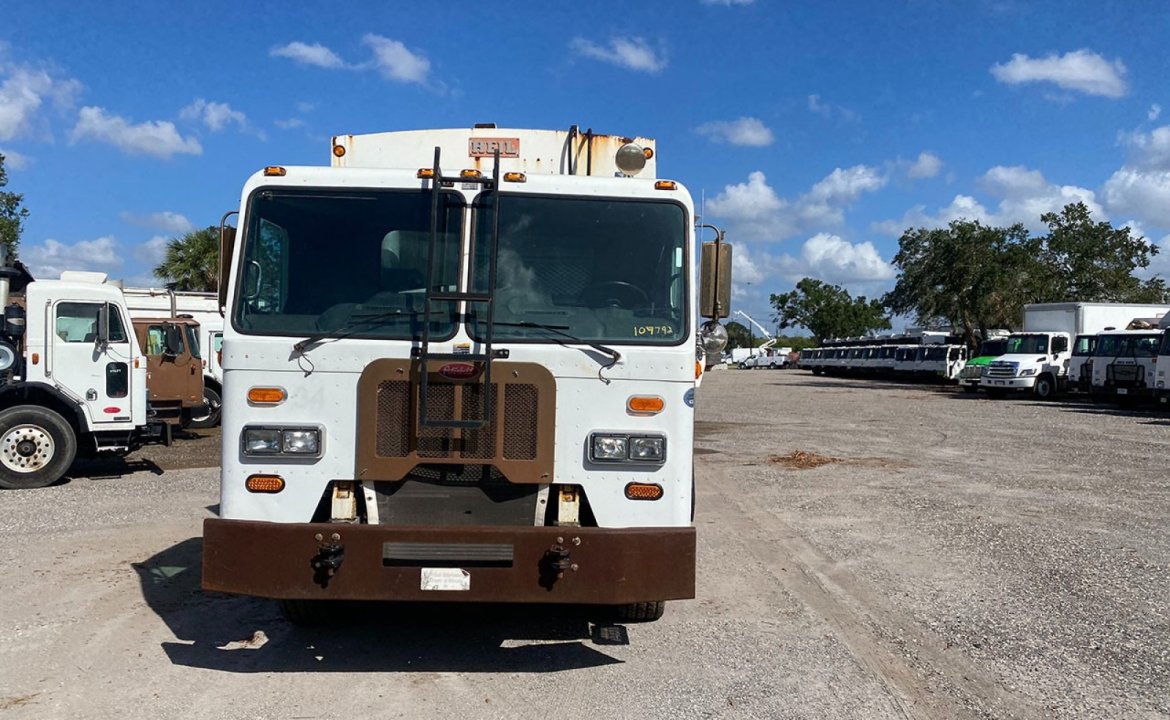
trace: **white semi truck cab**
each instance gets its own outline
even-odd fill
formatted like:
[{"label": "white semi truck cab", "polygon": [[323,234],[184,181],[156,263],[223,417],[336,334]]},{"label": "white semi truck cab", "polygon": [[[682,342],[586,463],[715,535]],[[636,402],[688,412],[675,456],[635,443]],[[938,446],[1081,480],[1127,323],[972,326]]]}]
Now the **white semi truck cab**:
[{"label": "white semi truck cab", "polygon": [[0,250],[0,306],[3,312],[0,331],[0,487],[11,489],[46,487],[64,477],[77,456],[129,452],[149,441],[169,442],[169,425],[148,418],[146,363],[134,334],[121,289],[107,282],[104,273],[63,272],[60,280],[34,280],[21,263],[8,261],[6,252]]},{"label": "white semi truck cab", "polygon": [[237,233],[224,233],[223,436],[220,517],[204,522],[203,585],[206,589],[278,599],[291,621],[309,621],[341,600],[586,603],[619,606],[627,619],[656,620],[665,600],[694,597],[695,573],[693,441],[695,389],[703,368],[696,346],[717,357],[727,336],[716,320],[728,316],[731,254],[721,235],[702,246],[703,268],[699,273],[692,197],[680,183],[657,177],[655,144],[647,138],[489,127],[338,136],[331,142],[331,167],[271,166],[249,178],[242,191]]},{"label": "white semi truck cab", "polygon": [[1092,359],[1092,383],[1090,392],[1094,399],[1125,404],[1151,399],[1155,396],[1157,360],[1164,333],[1161,329],[1115,330],[1098,333]]},{"label": "white semi truck cab", "polygon": [[1008,335],[1006,353],[987,364],[980,381],[980,386],[991,396],[1001,395],[1010,391],[1033,391],[1040,399],[1048,399],[1064,388],[1067,381],[1067,367],[1070,354],[1071,338],[1067,332],[1021,332]]}]

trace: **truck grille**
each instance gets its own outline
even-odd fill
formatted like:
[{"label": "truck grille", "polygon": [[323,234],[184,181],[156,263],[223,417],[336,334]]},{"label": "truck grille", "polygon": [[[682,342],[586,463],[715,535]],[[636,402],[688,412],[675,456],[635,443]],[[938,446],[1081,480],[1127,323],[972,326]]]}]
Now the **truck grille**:
[{"label": "truck grille", "polygon": [[495,362],[492,367],[492,385],[485,390],[482,375],[473,378],[451,380],[432,370],[427,382],[427,414],[434,420],[479,420],[484,408],[484,394],[491,393],[490,414],[485,425],[477,428],[423,427],[419,421],[419,367],[410,360],[384,359],[369,364],[359,383],[356,477],[393,481],[402,480],[421,464],[493,466],[511,482],[551,482],[553,454],[553,428],[555,409],[555,380],[545,367],[530,363]]},{"label": "truck grille", "polygon": [[1129,365],[1109,364],[1106,369],[1106,373],[1107,381],[1115,385],[1126,387],[1135,387],[1144,385],[1145,379],[1145,367],[1138,365]]},{"label": "truck grille", "polygon": [[1011,362],[994,362],[988,365],[987,376],[994,378],[1013,378],[1017,375],[1018,364]]}]

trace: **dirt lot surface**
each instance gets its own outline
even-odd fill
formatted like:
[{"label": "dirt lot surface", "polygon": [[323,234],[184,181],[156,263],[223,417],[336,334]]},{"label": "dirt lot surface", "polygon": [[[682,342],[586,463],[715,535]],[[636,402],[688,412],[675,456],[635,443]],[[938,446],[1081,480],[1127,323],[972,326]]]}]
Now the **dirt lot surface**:
[{"label": "dirt lot surface", "polygon": [[216,510],[216,434],[147,455],[142,466],[87,468],[68,483],[43,490],[0,492],[0,718],[357,718],[361,717],[640,718],[1170,718],[1170,495],[1165,474],[1168,420],[1085,405],[986,400],[936,388],[817,378],[799,371],[709,373],[697,401],[699,572],[698,599],[669,604],[663,621],[647,625],[608,626],[587,612],[544,608],[364,607],[344,626],[304,630],[288,625],[270,602],[199,592],[200,522]]}]

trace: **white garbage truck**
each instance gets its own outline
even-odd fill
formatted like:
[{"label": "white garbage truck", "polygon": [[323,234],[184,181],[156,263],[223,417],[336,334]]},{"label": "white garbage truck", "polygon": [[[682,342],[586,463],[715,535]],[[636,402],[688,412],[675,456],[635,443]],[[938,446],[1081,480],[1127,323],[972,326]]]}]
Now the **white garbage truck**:
[{"label": "white garbage truck", "polygon": [[22,264],[9,260],[4,249],[0,248],[0,397],[0,489],[42,488],[65,477],[75,458],[107,453],[124,454],[148,442],[170,442],[170,426],[148,417],[146,363],[134,333],[121,289],[107,282],[104,273],[65,271],[59,280],[34,280]]},{"label": "white garbage truck", "polygon": [[992,397],[999,397],[1011,392],[1028,392],[1041,399],[1051,399],[1068,388],[1069,380],[1068,370],[1075,340],[1078,335],[1094,334],[1104,330],[1125,328],[1135,317],[1161,317],[1170,309],[1168,305],[1082,302],[1031,304],[1024,306],[1022,331],[1009,334],[1005,354],[987,364],[980,380],[980,387]]},{"label": "white garbage truck", "polygon": [[695,388],[703,368],[697,347],[717,356],[725,342],[732,252],[721,236],[699,247],[691,194],[678,182],[658,176],[653,140],[582,132],[480,127],[335,136],[330,167],[267,166],[243,186],[236,232],[224,229],[222,291],[226,307],[220,516],[204,521],[202,584],[206,590],[275,598],[293,622],[312,622],[344,600],[582,603],[613,606],[625,620],[657,620],[665,601],[695,596],[695,552],[693,451]]}]

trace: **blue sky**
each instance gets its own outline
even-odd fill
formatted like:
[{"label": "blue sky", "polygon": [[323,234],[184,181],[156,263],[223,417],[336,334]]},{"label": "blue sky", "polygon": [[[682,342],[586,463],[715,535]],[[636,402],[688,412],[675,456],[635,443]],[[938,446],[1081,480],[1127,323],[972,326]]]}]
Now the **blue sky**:
[{"label": "blue sky", "polygon": [[[21,255],[42,278],[66,269],[95,269],[147,286],[166,238],[212,224],[238,204],[239,188],[252,171],[269,164],[327,164],[330,135],[496,122],[503,127],[566,128],[575,123],[599,132],[656,137],[659,175],[680,180],[737,247],[735,305],[771,327],[768,298],[807,274],[874,297],[892,286],[897,238],[906,227],[943,225],[958,216],[1041,229],[1039,215],[1079,199],[1115,225],[1128,224],[1156,244],[1170,244],[1170,7],[1160,2],[887,1],[826,3],[767,0],[628,2],[350,3],[345,5],[281,3],[17,3],[6,6],[0,30],[0,151],[8,157],[9,189],[23,193],[29,211]],[[1169,251],[1155,261],[1154,272],[1170,269]]]}]

